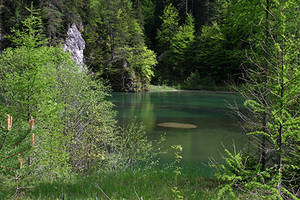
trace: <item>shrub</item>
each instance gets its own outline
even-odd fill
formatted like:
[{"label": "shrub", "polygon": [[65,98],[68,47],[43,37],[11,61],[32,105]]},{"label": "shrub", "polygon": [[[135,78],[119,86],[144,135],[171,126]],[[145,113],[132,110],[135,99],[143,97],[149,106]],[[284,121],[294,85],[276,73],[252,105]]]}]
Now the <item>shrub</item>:
[{"label": "shrub", "polygon": [[158,155],[162,153],[160,146],[164,141],[164,137],[157,141],[153,142],[148,139],[145,131],[143,126],[139,121],[133,120],[125,127],[116,129],[114,133],[109,140],[107,140],[105,155],[105,159],[100,163],[101,169],[105,168],[109,170],[124,170],[128,168],[133,168],[137,167],[141,165],[145,166],[150,167],[157,164],[158,159]]}]

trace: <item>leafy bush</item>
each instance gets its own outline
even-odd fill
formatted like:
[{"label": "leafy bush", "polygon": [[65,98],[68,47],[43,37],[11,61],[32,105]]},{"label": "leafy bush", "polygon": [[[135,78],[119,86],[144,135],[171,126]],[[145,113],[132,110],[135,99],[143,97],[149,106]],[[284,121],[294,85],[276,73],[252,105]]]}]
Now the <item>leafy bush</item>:
[{"label": "leafy bush", "polygon": [[113,105],[105,99],[108,94],[108,88],[104,86],[101,82],[96,80],[84,70],[79,68],[75,65],[65,66],[67,65],[60,65],[57,75],[57,79],[59,83],[57,90],[62,92],[57,101],[65,106],[60,115],[63,125],[63,134],[69,136],[68,140],[66,141],[67,151],[70,155],[69,162],[77,171],[86,171],[96,166],[99,159],[103,159],[105,150],[108,142],[113,139],[113,134],[116,128],[115,113],[112,109]]},{"label": "leafy bush", "polygon": [[163,151],[159,148],[164,141],[164,136],[159,141],[151,142],[147,137],[143,125],[139,122],[133,119],[126,127],[122,128],[118,128],[107,145],[106,153],[103,160],[100,164],[101,165],[101,169],[105,168],[109,170],[123,170],[129,168],[134,168],[140,165],[146,166],[150,167],[157,164],[158,156]]}]

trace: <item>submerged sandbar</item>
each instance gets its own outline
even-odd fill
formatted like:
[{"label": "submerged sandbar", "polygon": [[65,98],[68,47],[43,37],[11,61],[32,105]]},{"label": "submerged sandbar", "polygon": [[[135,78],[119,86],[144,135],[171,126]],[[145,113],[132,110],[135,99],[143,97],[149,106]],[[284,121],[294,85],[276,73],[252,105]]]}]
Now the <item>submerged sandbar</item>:
[{"label": "submerged sandbar", "polygon": [[193,124],[184,123],[170,122],[164,122],[166,123],[161,123],[157,124],[157,126],[171,128],[175,128],[190,129],[197,128],[197,126]]}]

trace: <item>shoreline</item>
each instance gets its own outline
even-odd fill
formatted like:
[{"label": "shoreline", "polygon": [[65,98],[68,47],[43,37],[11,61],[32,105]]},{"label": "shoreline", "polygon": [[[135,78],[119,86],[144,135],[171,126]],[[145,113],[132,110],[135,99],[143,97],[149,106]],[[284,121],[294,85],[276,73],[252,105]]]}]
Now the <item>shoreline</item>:
[{"label": "shoreline", "polygon": [[149,89],[150,90],[146,92],[151,92],[182,92],[195,92],[204,93],[208,93],[231,94],[239,94],[236,92],[229,91],[215,90],[207,90],[203,89],[199,90],[195,89],[188,90],[190,89],[177,89],[173,87],[169,86],[162,86],[150,85]]}]

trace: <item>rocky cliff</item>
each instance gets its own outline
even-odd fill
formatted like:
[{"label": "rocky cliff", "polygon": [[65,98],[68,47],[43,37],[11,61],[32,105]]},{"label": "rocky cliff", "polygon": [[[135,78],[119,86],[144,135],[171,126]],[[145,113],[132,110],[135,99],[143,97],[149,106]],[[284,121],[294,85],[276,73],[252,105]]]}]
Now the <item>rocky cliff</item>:
[{"label": "rocky cliff", "polygon": [[67,37],[64,43],[63,44],[63,49],[67,50],[71,53],[72,57],[78,65],[82,66],[83,68],[84,64],[84,57],[83,52],[85,48],[85,42],[80,32],[75,24],[72,24],[69,28],[67,33]]}]

